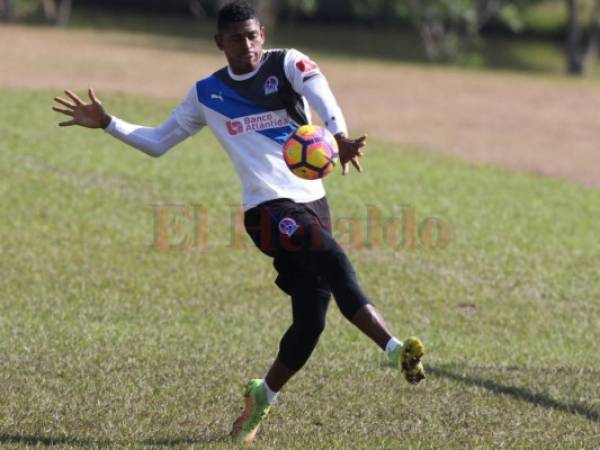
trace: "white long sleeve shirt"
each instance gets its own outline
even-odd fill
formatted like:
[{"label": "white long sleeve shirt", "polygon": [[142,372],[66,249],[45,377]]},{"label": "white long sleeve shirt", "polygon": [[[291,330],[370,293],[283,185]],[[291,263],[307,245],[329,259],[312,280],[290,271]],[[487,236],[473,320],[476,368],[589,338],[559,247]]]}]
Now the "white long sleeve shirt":
[{"label": "white long sleeve shirt", "polygon": [[315,63],[298,50],[265,50],[262,61],[254,72],[242,75],[235,75],[228,66],[197,82],[167,120],[155,128],[133,125],[113,116],[106,132],[147,154],[157,157],[162,155],[175,145],[207,126],[211,129],[231,159],[243,185],[243,208],[248,209],[266,201],[281,198],[289,198],[300,203],[313,201],[323,197],[325,193],[321,180],[304,180],[294,175],[287,167],[283,158],[282,145],[296,128],[311,121],[309,105],[316,111],[327,128],[334,134],[340,132],[347,133],[345,120],[325,78]]}]

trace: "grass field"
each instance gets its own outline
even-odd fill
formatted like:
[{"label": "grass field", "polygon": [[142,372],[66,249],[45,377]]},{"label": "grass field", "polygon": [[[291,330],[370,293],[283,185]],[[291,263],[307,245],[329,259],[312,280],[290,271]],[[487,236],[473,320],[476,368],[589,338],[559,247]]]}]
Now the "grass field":
[{"label": "grass field", "polygon": [[[160,159],[151,159],[96,131],[57,128],[50,107],[53,92],[2,90],[0,117],[0,234],[0,309],[0,445],[5,448],[232,448],[226,433],[241,408],[241,388],[247,379],[265,374],[291,317],[287,299],[274,285],[270,261],[248,245],[247,251],[229,249],[230,215],[239,200],[239,183],[227,158],[207,131]],[[326,181],[334,217],[364,218],[368,205],[379,207],[388,218],[403,205],[415,207],[419,222],[435,215],[452,226],[452,239],[446,251],[430,251],[421,244],[412,252],[382,248],[349,251],[364,286],[401,338],[416,333],[426,341],[429,379],[417,387],[407,385],[395,371],[384,366],[382,353],[347,323],[334,305],[330,311],[328,326],[314,355],[300,375],[289,384],[261,432],[256,448],[288,449],[335,448],[598,448],[600,441],[600,301],[598,224],[600,191],[560,181],[471,165],[424,152],[374,141],[370,147],[363,176],[330,176]],[[153,247],[153,204],[203,205],[209,213],[208,248],[203,251],[159,251]],[[163,118],[174,102],[108,95],[114,113],[135,122],[153,124]]]}]

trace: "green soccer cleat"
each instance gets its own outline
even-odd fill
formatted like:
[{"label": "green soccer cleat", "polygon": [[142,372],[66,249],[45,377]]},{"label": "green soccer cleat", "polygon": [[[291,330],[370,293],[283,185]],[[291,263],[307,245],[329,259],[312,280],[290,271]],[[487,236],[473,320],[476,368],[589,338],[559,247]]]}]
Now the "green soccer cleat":
[{"label": "green soccer cleat", "polygon": [[270,409],[270,404],[268,403],[264,384],[264,381],[259,379],[253,379],[246,385],[244,393],[245,403],[245,409],[239,418],[234,422],[231,433],[234,440],[248,444],[250,444],[254,439],[261,422],[267,415]]},{"label": "green soccer cleat", "polygon": [[395,367],[401,366],[401,370],[405,378],[409,383],[414,384],[418,383],[425,378],[425,374],[421,359],[425,352],[425,346],[417,337],[410,337],[404,341],[403,345],[399,346],[388,355],[391,364]]}]

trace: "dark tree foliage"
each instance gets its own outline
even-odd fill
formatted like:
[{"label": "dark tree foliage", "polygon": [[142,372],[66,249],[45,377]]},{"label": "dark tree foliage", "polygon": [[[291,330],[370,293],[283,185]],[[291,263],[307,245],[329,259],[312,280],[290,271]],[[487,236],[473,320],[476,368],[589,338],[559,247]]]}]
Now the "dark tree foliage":
[{"label": "dark tree foliage", "polygon": [[594,0],[593,8],[591,14],[584,18],[581,10],[583,5],[581,1],[573,0],[565,0],[567,13],[567,31],[566,60],[567,72],[573,75],[584,75],[597,56],[600,45],[600,0]]},{"label": "dark tree foliage", "polygon": [[[491,21],[514,31],[518,31],[521,13],[525,7],[552,0],[255,0],[264,23],[272,29],[279,22],[297,22],[353,24],[399,26],[413,26],[420,36],[425,53],[430,60],[441,62],[457,61],[481,39],[480,34],[483,27]],[[37,4],[49,22],[61,27],[67,23],[73,5],[114,10],[127,10],[152,14],[170,14],[190,16],[202,19],[213,19],[221,6],[229,0],[0,0],[0,20],[14,20],[17,7],[20,3]],[[566,43],[565,50],[567,71],[572,74],[584,74],[596,57],[600,44],[600,0],[554,0],[564,2]]]},{"label": "dark tree foliage", "polygon": [[0,0],[0,20],[9,21],[14,20],[15,16],[15,0]]}]

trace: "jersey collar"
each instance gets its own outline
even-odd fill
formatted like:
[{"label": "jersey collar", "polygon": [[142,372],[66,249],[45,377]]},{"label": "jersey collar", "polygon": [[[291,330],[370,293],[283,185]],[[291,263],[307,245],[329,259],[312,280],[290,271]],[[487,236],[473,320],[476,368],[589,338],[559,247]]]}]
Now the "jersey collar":
[{"label": "jersey collar", "polygon": [[228,64],[227,69],[228,74],[234,81],[244,81],[249,79],[255,76],[267,59],[268,55],[268,51],[263,51],[262,59],[260,63],[254,71],[248,73],[242,74],[236,74],[232,71],[230,66]]}]

